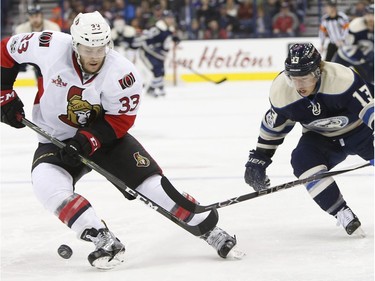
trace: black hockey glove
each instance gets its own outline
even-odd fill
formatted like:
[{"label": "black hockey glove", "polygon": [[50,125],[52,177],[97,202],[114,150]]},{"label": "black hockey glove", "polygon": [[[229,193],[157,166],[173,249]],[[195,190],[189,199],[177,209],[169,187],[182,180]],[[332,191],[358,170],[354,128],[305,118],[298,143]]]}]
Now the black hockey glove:
[{"label": "black hockey glove", "polygon": [[172,37],[172,41],[177,45],[181,42],[181,40],[177,35],[173,35]]},{"label": "black hockey glove", "polygon": [[85,130],[79,130],[74,137],[67,141],[65,147],[60,150],[60,157],[62,161],[66,164],[70,166],[76,167],[80,165],[81,161],[79,159],[78,154],[84,157],[91,156],[101,145],[100,141],[91,133]]},{"label": "black hockey glove", "polygon": [[244,177],[246,183],[253,187],[255,191],[259,191],[265,189],[267,189],[270,185],[270,181],[266,173],[266,168],[273,162],[268,156],[263,154],[260,152],[253,150],[250,151],[249,159],[245,166],[246,168]]},{"label": "black hockey glove", "polygon": [[25,127],[25,125],[21,123],[21,119],[26,116],[23,108],[24,106],[21,100],[18,96],[16,92],[13,90],[9,90],[7,91],[1,91],[1,122],[5,123],[15,128],[21,128]]}]

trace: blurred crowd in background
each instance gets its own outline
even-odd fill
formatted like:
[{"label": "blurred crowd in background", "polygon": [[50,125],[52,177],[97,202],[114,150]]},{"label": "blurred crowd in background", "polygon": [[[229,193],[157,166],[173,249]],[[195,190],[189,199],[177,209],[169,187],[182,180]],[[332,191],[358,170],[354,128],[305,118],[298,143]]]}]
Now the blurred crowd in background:
[{"label": "blurred crowd in background", "polygon": [[[56,1],[56,5],[48,14],[47,18],[57,23],[63,32],[68,32],[73,19],[78,13],[98,10],[112,25],[115,20],[121,18],[129,25],[135,28],[138,33],[153,26],[161,16],[163,11],[167,9],[173,11],[176,19],[176,34],[181,40],[214,39],[259,38],[276,37],[303,36],[306,28],[305,19],[306,12],[315,0],[192,0],[72,0]],[[364,9],[372,0],[360,0],[353,3],[350,8],[345,11],[350,18],[360,16],[364,13]],[[9,4],[2,7],[2,14],[7,8]],[[2,21],[7,20],[3,16]],[[39,2],[33,0],[34,4]]]}]

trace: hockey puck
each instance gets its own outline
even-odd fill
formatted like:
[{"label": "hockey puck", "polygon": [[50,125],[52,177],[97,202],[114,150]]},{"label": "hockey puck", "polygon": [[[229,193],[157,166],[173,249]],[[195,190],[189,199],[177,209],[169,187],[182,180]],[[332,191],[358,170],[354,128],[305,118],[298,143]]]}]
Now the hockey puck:
[{"label": "hockey puck", "polygon": [[67,245],[63,244],[58,248],[58,253],[61,257],[65,259],[69,259],[72,255],[73,253],[72,249]]}]

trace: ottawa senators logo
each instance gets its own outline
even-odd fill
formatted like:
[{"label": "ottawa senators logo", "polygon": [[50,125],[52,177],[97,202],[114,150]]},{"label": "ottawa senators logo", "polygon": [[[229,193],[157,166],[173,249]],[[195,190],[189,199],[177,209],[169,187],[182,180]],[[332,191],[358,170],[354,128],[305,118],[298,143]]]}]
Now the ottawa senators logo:
[{"label": "ottawa senators logo", "polygon": [[43,32],[39,37],[39,46],[42,47],[48,47],[50,46],[50,42],[52,39],[52,34],[54,33],[50,32]]},{"label": "ottawa senators logo", "polygon": [[137,152],[133,154],[133,156],[136,161],[136,166],[139,167],[148,167],[150,164],[150,160],[147,158],[139,154],[141,153]]},{"label": "ottawa senators logo", "polygon": [[67,115],[60,115],[59,118],[60,120],[69,125],[75,127],[86,127],[93,118],[94,117],[99,115],[101,109],[100,105],[92,105],[87,101],[82,99],[82,93],[84,89],[79,88],[74,86],[69,89],[69,92],[67,98],[68,103],[67,108]]},{"label": "ottawa senators logo", "polygon": [[124,77],[119,80],[118,81],[120,85],[123,90],[126,88],[130,88],[135,82],[136,81],[134,76],[132,72],[129,72],[131,73],[125,75]]}]

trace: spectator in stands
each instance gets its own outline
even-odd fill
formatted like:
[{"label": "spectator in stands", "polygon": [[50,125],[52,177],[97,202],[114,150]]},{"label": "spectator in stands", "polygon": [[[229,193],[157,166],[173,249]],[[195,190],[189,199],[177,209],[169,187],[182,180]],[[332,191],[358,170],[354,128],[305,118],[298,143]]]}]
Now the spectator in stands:
[{"label": "spectator in stands", "polygon": [[122,17],[125,21],[126,23],[130,23],[133,18],[135,18],[136,8],[135,4],[133,3],[134,1],[119,0],[115,0],[115,9],[118,16],[118,13],[121,13]]},{"label": "spectator in stands", "polygon": [[60,5],[59,5],[52,9],[52,16],[50,20],[56,23],[60,26],[62,32],[69,33],[70,33],[70,27],[72,24],[73,20],[76,16],[77,14],[72,8],[71,4],[69,0],[63,0],[62,8]]},{"label": "spectator in stands", "polygon": [[188,39],[191,40],[199,40],[204,38],[204,31],[201,27],[199,22],[197,18],[193,18],[191,24],[191,28],[188,32]]},{"label": "spectator in stands", "polygon": [[116,10],[114,6],[114,3],[110,0],[103,0],[102,5],[99,11],[102,16],[110,23],[112,23],[115,18],[116,14]]},{"label": "spectator in stands", "polygon": [[219,9],[219,16],[217,21],[219,26],[220,31],[221,30],[225,30],[225,31],[227,34],[227,38],[233,38],[233,27],[235,22],[234,18],[230,17],[227,12],[226,7],[226,5],[222,4]]},{"label": "spectator in stands", "polygon": [[197,9],[196,15],[197,15],[198,20],[204,27],[205,28],[209,25],[207,24],[213,20],[217,20],[218,18],[218,11],[214,5],[210,5],[209,0],[201,0],[201,4]]},{"label": "spectator in stands", "polygon": [[255,34],[256,32],[256,37],[260,38],[264,38],[271,37],[272,31],[272,20],[269,15],[265,14],[263,7],[260,5],[257,10],[256,27]]},{"label": "spectator in stands", "polygon": [[71,6],[73,11],[78,15],[80,13],[85,13],[85,6],[83,2],[84,1],[78,0],[74,0],[76,1],[70,1]]},{"label": "spectator in stands", "polygon": [[227,16],[233,19],[234,21],[237,17],[238,11],[238,6],[235,0],[226,0],[224,6],[225,4],[227,15]]},{"label": "spectator in stands", "polygon": [[272,19],[278,12],[279,14],[280,9],[280,5],[281,5],[279,0],[266,0],[263,4],[262,6],[264,10],[265,15],[271,18]]},{"label": "spectator in stands", "polygon": [[207,28],[204,32],[204,39],[226,39],[229,37],[225,28],[220,28],[218,21],[213,19],[208,24]]},{"label": "spectator in stands", "polygon": [[179,38],[184,39],[189,39],[189,33],[191,29],[192,20],[196,18],[196,10],[192,4],[193,3],[189,0],[175,0],[177,1],[172,1],[173,5],[168,6],[168,9],[173,11],[177,11],[176,17],[177,27],[177,31],[179,34]]},{"label": "spectator in stands", "polygon": [[252,0],[241,0],[238,6],[237,14],[238,24],[239,24],[238,29],[235,29],[235,30],[239,36],[239,37],[244,38],[251,37],[251,34],[253,34],[255,30],[254,22],[253,17],[254,14]]},{"label": "spectator in stands", "polygon": [[297,17],[294,13],[290,11],[289,7],[289,3],[285,2],[284,1],[281,5],[281,9],[279,13],[278,13],[272,18],[273,34],[278,37],[289,37],[296,36],[297,31],[299,26],[299,22]]},{"label": "spectator in stands", "polygon": [[49,20],[45,19],[43,14],[42,9],[39,5],[29,5],[27,10],[28,16],[28,21],[17,26],[16,26],[14,34],[36,32],[45,30],[60,31],[60,29],[59,25]]},{"label": "spectator in stands", "polygon": [[[325,6],[325,14],[323,15],[319,30],[319,36],[321,43],[320,53],[326,52],[325,61],[331,61],[338,49],[340,47],[344,44],[344,40],[348,33],[349,23],[349,19],[346,14],[340,11],[337,11],[337,5],[335,0],[330,0]],[[327,38],[329,42],[325,51],[325,44]]]}]

